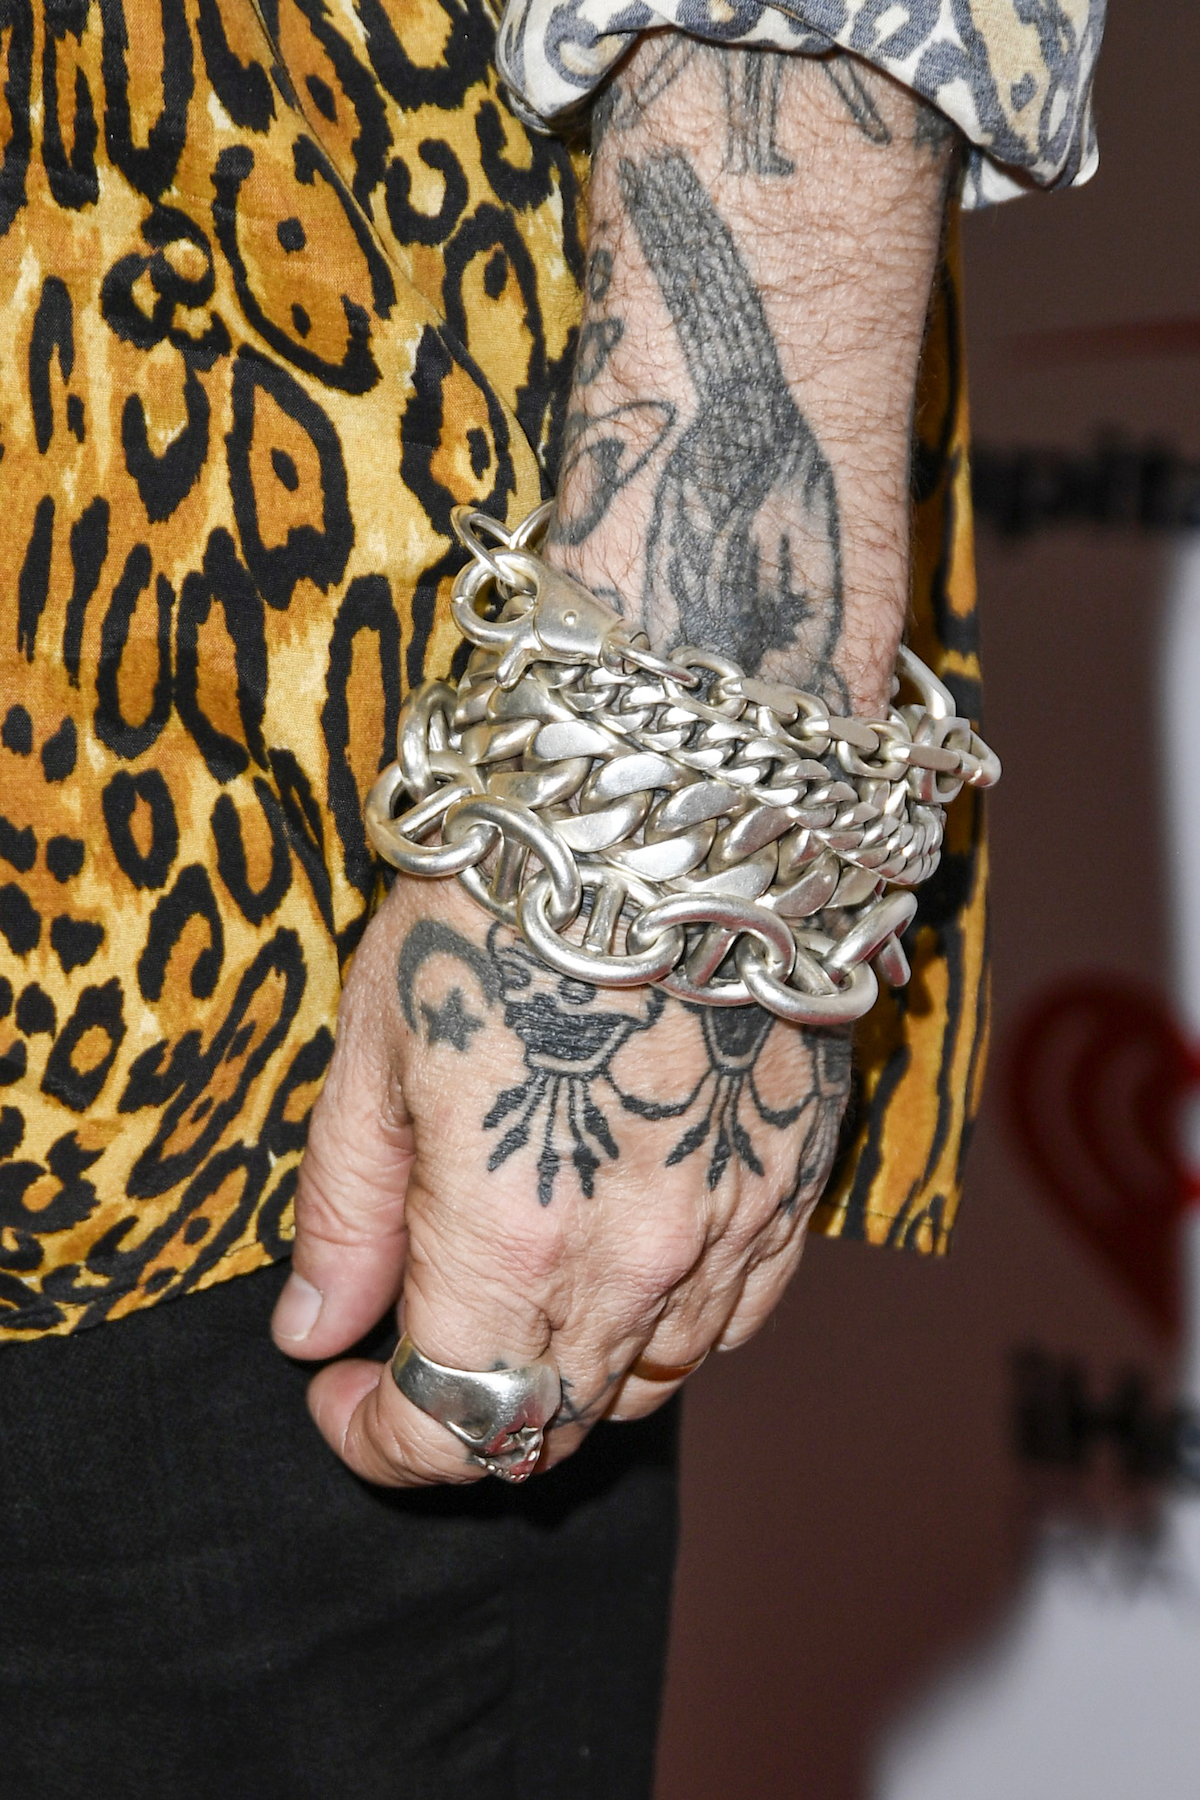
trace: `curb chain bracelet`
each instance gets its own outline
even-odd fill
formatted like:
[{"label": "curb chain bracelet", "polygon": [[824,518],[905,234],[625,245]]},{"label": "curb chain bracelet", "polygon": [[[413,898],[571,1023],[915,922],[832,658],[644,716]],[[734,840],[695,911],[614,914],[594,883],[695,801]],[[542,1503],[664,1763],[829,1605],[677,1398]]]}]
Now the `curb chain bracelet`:
[{"label": "curb chain bracelet", "polygon": [[917,908],[911,888],[931,875],[939,860],[946,806],[964,784],[987,789],[999,779],[999,760],[955,709],[951,694],[908,648],[900,648],[896,676],[919,696],[876,720],[834,716],[820,699],[799,689],[747,676],[728,658],[688,645],[659,658],[613,609],[537,555],[552,506],[547,502],[510,533],[485,514],[460,506],[452,522],[472,558],[453,584],[452,615],[474,648],[458,686],[428,680],[403,702],[396,756],[367,796],[365,822],[374,850],[405,875],[458,879],[478,903],[514,929],[554,971],[602,987],[654,983],[686,1001],[759,1006],[801,1025],[846,1024],[868,1012],[878,993],[877,974],[898,987],[910,972],[899,939]]}]

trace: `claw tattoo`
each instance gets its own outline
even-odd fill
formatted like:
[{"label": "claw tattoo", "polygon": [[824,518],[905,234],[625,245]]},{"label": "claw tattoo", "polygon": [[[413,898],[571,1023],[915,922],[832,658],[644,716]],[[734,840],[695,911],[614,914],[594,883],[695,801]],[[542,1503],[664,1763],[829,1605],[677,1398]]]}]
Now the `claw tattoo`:
[{"label": "claw tattoo", "polygon": [[684,1003],[700,1022],[708,1066],[681,1100],[663,1101],[632,1093],[617,1079],[612,1065],[632,1037],[653,1029],[665,1011],[666,997],[654,987],[635,995],[601,993],[592,985],[566,977],[549,981],[543,965],[524,945],[506,942],[500,925],[491,926],[485,951],[442,923],[426,920],[413,926],[401,952],[398,975],[402,1007],[411,1030],[424,1020],[426,1041],[467,1055],[482,1021],[468,1011],[461,987],[452,984],[439,1004],[417,999],[417,979],[424,964],[438,955],[454,959],[475,977],[486,1006],[501,1005],[505,1025],[521,1042],[526,1075],[497,1094],[482,1121],[483,1130],[498,1133],[486,1164],[491,1172],[528,1147],[536,1149],[537,1201],[549,1205],[566,1161],[572,1166],[582,1194],[592,1198],[598,1171],[621,1152],[602,1100],[646,1121],[690,1120],[664,1161],[671,1168],[705,1149],[707,1186],[715,1189],[733,1161],[760,1177],[766,1172],[751,1132],[787,1129],[812,1110],[796,1178],[825,1159],[836,1134],[844,1070],[848,1049],[814,1050],[817,1089],[794,1106],[773,1109],[764,1099],[755,1080],[758,1061],[775,1021],[757,1007],[723,1010]]},{"label": "claw tattoo", "polygon": [[687,1128],[665,1160],[668,1167],[677,1165],[711,1142],[706,1179],[709,1189],[716,1187],[733,1157],[758,1177],[765,1171],[740,1112],[744,1101],[750,1103],[760,1122],[784,1130],[799,1118],[805,1103],[777,1111],[763,1101],[755,1081],[755,1067],[774,1020],[757,1006],[725,1010],[687,1004],[687,1009],[700,1017],[709,1066],[686,1099],[676,1103],[650,1103],[622,1091],[619,1098],[626,1109],[648,1119],[683,1117],[699,1104],[703,1107],[699,1118]]}]

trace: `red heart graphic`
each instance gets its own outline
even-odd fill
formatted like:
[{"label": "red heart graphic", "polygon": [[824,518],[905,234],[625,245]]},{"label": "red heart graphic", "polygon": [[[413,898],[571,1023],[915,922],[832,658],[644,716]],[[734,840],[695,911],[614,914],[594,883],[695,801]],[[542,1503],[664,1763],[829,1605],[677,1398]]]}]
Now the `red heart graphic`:
[{"label": "red heart graphic", "polygon": [[1200,1063],[1159,995],[1120,977],[1077,977],[1048,991],[1034,1005],[1016,1032],[1009,1061],[1007,1082],[1011,1123],[1020,1147],[1062,1216],[1081,1234],[1128,1297],[1167,1335],[1178,1332],[1181,1316],[1178,1247],[1178,1220],[1196,1192],[1182,1153],[1180,1126],[1184,1102],[1200,1078]]}]

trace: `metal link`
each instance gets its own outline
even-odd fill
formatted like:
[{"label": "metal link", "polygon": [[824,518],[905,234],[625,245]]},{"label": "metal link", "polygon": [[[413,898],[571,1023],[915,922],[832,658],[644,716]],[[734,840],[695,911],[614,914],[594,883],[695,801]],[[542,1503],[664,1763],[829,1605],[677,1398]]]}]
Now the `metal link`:
[{"label": "metal link", "polygon": [[[509,587],[517,585],[513,574],[514,558],[504,555],[504,551],[523,551],[540,533],[548,522],[553,506],[552,501],[534,510],[511,534],[502,524],[480,510],[463,507],[456,508],[455,528],[456,534],[475,560],[496,580]],[[481,532],[503,547],[500,554],[493,553],[480,536]]]},{"label": "metal link", "polygon": [[[553,889],[546,916],[556,929],[562,929],[578,915],[582,902],[582,882],[574,856],[553,830],[530,809],[510,801],[503,801],[487,796],[473,796],[458,803],[448,812],[443,825],[444,842],[459,845],[480,825],[489,826],[505,840],[534,853],[542,865]],[[516,912],[503,894],[491,896],[482,903],[507,922],[516,922]]]},{"label": "metal link", "polygon": [[550,921],[549,909],[553,886],[545,872],[537,874],[522,894],[518,908],[518,923],[527,943],[557,972],[588,983],[621,988],[659,982],[677,965],[684,948],[684,932],[678,927],[664,926],[638,954],[615,955],[611,950],[597,951],[586,946],[564,942]]},{"label": "metal link", "polygon": [[[445,836],[445,815],[473,792],[467,784],[446,788],[427,796],[398,821],[391,818],[390,805],[398,788],[402,787],[397,766],[393,763],[369,792],[365,813],[366,829],[377,852],[403,874],[441,878],[458,875],[474,868],[491,851],[502,834],[499,825],[489,827],[482,824],[453,841]],[[443,844],[432,847],[419,840],[439,822],[443,823]]]},{"label": "metal link", "polygon": [[757,904],[700,893],[672,895],[647,908],[629,927],[628,941],[635,950],[654,937],[661,928],[700,924],[708,927],[687,957],[682,969],[660,979],[660,984],[678,997],[715,1005],[745,1005],[752,997],[740,982],[714,980],[718,969],[743,937],[752,937],[758,943],[773,974],[784,982],[791,975],[798,954],[794,938],[785,922]]},{"label": "metal link", "polygon": [[752,940],[744,940],[738,947],[736,955],[737,966],[751,998],[766,1009],[791,1023],[806,1026],[835,1026],[852,1024],[870,1010],[878,994],[878,980],[869,966],[861,965],[852,970],[843,987],[833,994],[811,994],[779,982],[762,959],[758,945]]},{"label": "metal link", "polygon": [[549,502],[511,531],[472,508],[455,509],[453,526],[472,559],[453,584],[452,612],[475,648],[458,688],[431,681],[407,698],[400,714],[396,761],[374,785],[365,812],[368,835],[378,852],[407,875],[456,876],[481,905],[516,929],[551,967],[578,980],[621,987],[653,982],[686,1000],[714,1005],[759,1004],[799,1025],[848,1024],[874,1004],[878,972],[895,985],[909,977],[900,938],[917,908],[909,889],[933,872],[939,859],[946,805],[965,784],[984,790],[999,778],[999,762],[968,721],[956,716],[952,694],[908,648],[900,649],[897,672],[920,696],[876,720],[839,717],[813,694],[746,675],[729,659],[690,645],[660,657],[603,602],[542,561],[535,548],[551,512]]},{"label": "metal link", "polygon": [[825,967],[833,975],[848,973],[863,963],[872,961],[892,937],[898,938],[911,922],[917,910],[916,896],[909,892],[889,894],[855,922],[825,959]]}]

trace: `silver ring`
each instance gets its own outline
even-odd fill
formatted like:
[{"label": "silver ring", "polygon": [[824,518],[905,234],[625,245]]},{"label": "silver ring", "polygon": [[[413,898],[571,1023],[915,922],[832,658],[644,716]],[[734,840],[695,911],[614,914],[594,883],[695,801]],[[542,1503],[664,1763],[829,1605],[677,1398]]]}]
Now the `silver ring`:
[{"label": "silver ring", "polygon": [[522,1482],[533,1473],[542,1451],[545,1430],[561,1403],[561,1384],[557,1365],[549,1353],[529,1364],[484,1372],[462,1370],[436,1363],[421,1352],[405,1332],[391,1362],[392,1375],[401,1393],[422,1411],[452,1432],[468,1448],[472,1460],[491,1474],[510,1482]]}]

